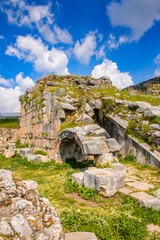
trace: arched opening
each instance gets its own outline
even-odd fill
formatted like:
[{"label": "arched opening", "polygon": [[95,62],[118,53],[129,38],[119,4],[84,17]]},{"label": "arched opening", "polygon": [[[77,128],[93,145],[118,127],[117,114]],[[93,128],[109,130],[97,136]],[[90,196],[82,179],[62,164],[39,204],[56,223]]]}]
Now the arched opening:
[{"label": "arched opening", "polygon": [[68,138],[66,138],[62,140],[59,147],[59,151],[60,157],[62,162],[66,162],[67,159],[74,159],[78,162],[81,162],[85,160],[84,154],[82,152],[81,148],[74,139]]}]

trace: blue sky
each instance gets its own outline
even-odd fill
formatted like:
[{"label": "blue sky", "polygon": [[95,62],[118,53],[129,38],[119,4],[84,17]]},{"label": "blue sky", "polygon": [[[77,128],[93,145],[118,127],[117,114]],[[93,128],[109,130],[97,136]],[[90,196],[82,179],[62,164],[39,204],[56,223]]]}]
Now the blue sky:
[{"label": "blue sky", "polygon": [[126,87],[134,83],[135,84],[153,77],[160,75],[160,0],[93,0],[59,0],[49,1],[39,0],[35,1],[15,0],[1,0],[0,5],[0,46],[1,50],[0,59],[0,112],[12,112],[19,111],[19,104],[18,97],[25,92],[27,87],[32,87],[39,78],[49,73],[55,73],[61,75],[67,74],[84,75],[89,75],[98,78],[103,75],[109,76],[114,85],[120,88]]}]

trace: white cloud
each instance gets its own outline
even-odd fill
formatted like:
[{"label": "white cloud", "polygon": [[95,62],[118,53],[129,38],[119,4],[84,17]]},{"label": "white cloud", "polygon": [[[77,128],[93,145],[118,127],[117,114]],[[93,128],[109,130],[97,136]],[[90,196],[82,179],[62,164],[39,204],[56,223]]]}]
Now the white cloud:
[{"label": "white cloud", "polygon": [[22,75],[24,74],[21,72],[16,76],[16,82],[21,90],[21,91],[25,92],[26,89],[30,87],[33,87],[35,85],[32,79],[28,76],[24,78],[23,77]]},{"label": "white cloud", "polygon": [[0,112],[19,112],[20,110],[19,97],[22,93],[19,87],[18,86],[14,88],[10,88],[0,87]]},{"label": "white cloud", "polygon": [[154,60],[155,63],[158,64],[160,63],[160,54],[158,54],[156,58]]},{"label": "white cloud", "polygon": [[108,5],[107,6],[107,13],[110,19],[112,26],[120,26],[125,28],[129,28],[131,32],[130,39],[130,41],[134,41],[134,40],[138,41],[144,34],[145,32],[153,26],[156,20],[160,20],[160,1],[158,0],[121,0],[121,2],[117,2],[112,0],[112,2]]},{"label": "white cloud", "polygon": [[116,37],[112,34],[111,35],[110,33],[109,38],[107,42],[107,45],[109,49],[110,50],[114,49],[118,49],[119,46],[123,44],[128,42],[129,40],[129,38],[127,36],[123,35],[120,36],[118,40],[116,40]]},{"label": "white cloud", "polygon": [[158,77],[160,76],[160,68],[157,68],[154,73],[154,78],[155,76]]},{"label": "white cloud", "polygon": [[84,39],[81,39],[81,41],[77,41],[74,47],[73,52],[78,60],[83,64],[89,64],[90,60],[90,59],[95,53],[95,49],[97,45],[96,41],[96,37],[94,32],[90,32]]},{"label": "white cloud", "polygon": [[[17,86],[13,88],[13,87],[8,88],[2,87],[0,85],[0,112],[19,112],[20,110],[19,96],[23,94],[27,88],[35,86],[33,80],[29,77],[28,76],[24,78],[22,77],[23,73],[18,73],[20,74],[16,75],[16,79],[15,83]],[[10,80],[5,80],[4,76],[3,78],[2,76],[0,79],[0,82],[2,78],[5,83],[10,83],[5,85],[6,86],[10,86],[13,81],[12,79]]]},{"label": "white cloud", "polygon": [[111,61],[112,60],[104,59],[102,63],[103,64],[97,65],[95,66],[91,73],[92,77],[98,78],[102,76],[105,76],[110,77],[111,80],[113,85],[119,88],[124,88],[129,86],[133,84],[132,78],[129,74],[128,72],[120,72],[116,63]]},{"label": "white cloud", "polygon": [[1,11],[6,13],[7,14],[9,23],[15,24],[19,26],[19,27],[23,26],[27,26],[31,28],[36,27],[39,32],[45,40],[53,44],[60,42],[68,44],[72,44],[72,37],[70,33],[65,29],[62,29],[56,25],[53,26],[54,20],[53,15],[54,17],[54,15],[51,10],[51,2],[50,2],[46,5],[36,5],[32,3],[30,6],[25,0],[7,0],[2,2],[1,7]]},{"label": "white cloud", "polygon": [[6,79],[0,75],[0,85],[6,86],[6,87],[10,86],[10,83],[14,80],[12,79]]},{"label": "white cloud", "polygon": [[68,65],[68,60],[67,56],[62,50],[58,50],[53,47],[51,50],[48,50],[48,46],[43,43],[41,38],[36,39],[29,35],[25,36],[27,37],[22,36],[18,36],[16,42],[14,46],[8,46],[6,52],[7,55],[16,57],[19,59],[23,59],[27,62],[29,62],[33,63],[33,64],[35,71],[44,73],[53,72],[60,75],[65,75],[69,74],[68,72],[67,63]]},{"label": "white cloud", "polygon": [[0,39],[4,40],[4,36],[0,35]]},{"label": "white cloud", "polygon": [[106,55],[105,51],[106,45],[104,44],[95,52],[97,60],[98,59],[102,59],[106,57]]}]

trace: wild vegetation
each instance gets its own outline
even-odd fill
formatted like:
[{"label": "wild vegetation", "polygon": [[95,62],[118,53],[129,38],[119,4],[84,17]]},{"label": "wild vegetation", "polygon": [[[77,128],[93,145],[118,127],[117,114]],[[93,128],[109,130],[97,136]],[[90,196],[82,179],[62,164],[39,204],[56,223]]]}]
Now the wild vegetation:
[{"label": "wild vegetation", "polygon": [[[160,239],[160,235],[154,233],[150,238],[147,228],[147,223],[152,223],[160,225],[160,211],[156,211],[152,209],[141,207],[128,197],[124,197],[117,193],[114,197],[106,199],[100,196],[92,189],[89,190],[84,187],[80,189],[76,184],[71,184],[71,175],[79,170],[75,169],[77,163],[72,160],[70,165],[70,160],[68,159],[68,163],[58,164],[53,161],[46,163],[38,163],[28,162],[27,159],[23,159],[18,155],[11,159],[4,159],[6,158],[0,154],[0,169],[10,169],[14,174],[14,178],[29,179],[37,181],[39,186],[40,195],[49,199],[51,203],[56,209],[61,219],[62,224],[66,232],[77,231],[90,231],[95,233],[99,240],[115,240],[119,239],[144,240],[148,239],[153,240]],[[143,177],[150,177],[152,182],[158,174],[158,169],[149,167],[143,168],[145,167],[136,164],[132,156],[128,156],[127,158],[122,159],[123,163],[136,169],[137,173]],[[85,202],[80,202],[69,196],[75,192],[82,198],[87,199]]]},{"label": "wild vegetation", "polygon": [[20,126],[20,122],[18,118],[8,118],[6,119],[0,119],[0,128],[19,128]]}]

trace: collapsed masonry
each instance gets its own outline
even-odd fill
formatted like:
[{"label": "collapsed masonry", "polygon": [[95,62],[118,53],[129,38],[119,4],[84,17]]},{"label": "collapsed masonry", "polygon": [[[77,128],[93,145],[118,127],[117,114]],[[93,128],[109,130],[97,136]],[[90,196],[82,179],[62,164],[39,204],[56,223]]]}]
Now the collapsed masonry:
[{"label": "collapsed masonry", "polygon": [[[125,155],[132,153],[141,163],[150,164],[160,167],[160,124],[150,124],[150,122],[142,119],[145,117],[149,119],[155,117],[158,122],[160,118],[160,106],[152,106],[148,103],[144,102],[132,102],[118,99],[120,94],[116,93],[114,97],[108,96],[103,92],[107,89],[114,89],[109,78],[105,77],[98,79],[93,79],[86,77],[81,78],[70,76],[58,76],[51,74],[40,79],[35,87],[27,89],[26,94],[20,97],[21,106],[20,123],[20,130],[19,134],[21,143],[25,142],[35,149],[40,149],[46,151],[50,159],[54,159],[58,162],[65,162],[67,159],[74,158],[78,161],[93,159],[96,163],[100,161],[104,163],[111,160],[116,161],[115,154],[120,151]],[[140,142],[132,136],[126,136],[126,130],[131,120],[137,121],[135,130],[141,138],[147,140],[150,144],[154,143],[156,146],[156,151],[151,151],[150,145]]]},{"label": "collapsed masonry", "polygon": [[[80,99],[76,98],[74,91],[83,91],[90,90],[94,86],[98,86],[102,84],[105,86],[111,86],[111,83],[109,79],[104,77],[96,81],[89,79],[75,79],[71,77],[64,82],[57,82],[53,79],[47,82],[44,76],[40,81],[35,88],[27,89],[26,95],[20,97],[21,104],[20,127],[20,133],[21,143],[25,142],[37,149],[47,150],[48,156],[58,162],[65,162],[67,158],[74,158],[78,161],[82,161],[90,159],[97,161],[100,156],[108,152],[114,153],[119,151],[121,148],[117,141],[109,136],[105,129],[101,128],[98,124],[94,124],[94,119],[92,118],[95,114],[94,110],[100,110],[102,104],[100,100],[92,100],[92,109],[89,105],[83,98],[83,104]],[[80,107],[81,102],[85,107],[84,113]],[[38,92],[43,85],[44,89],[42,93]],[[33,96],[37,93],[37,97]]]}]

